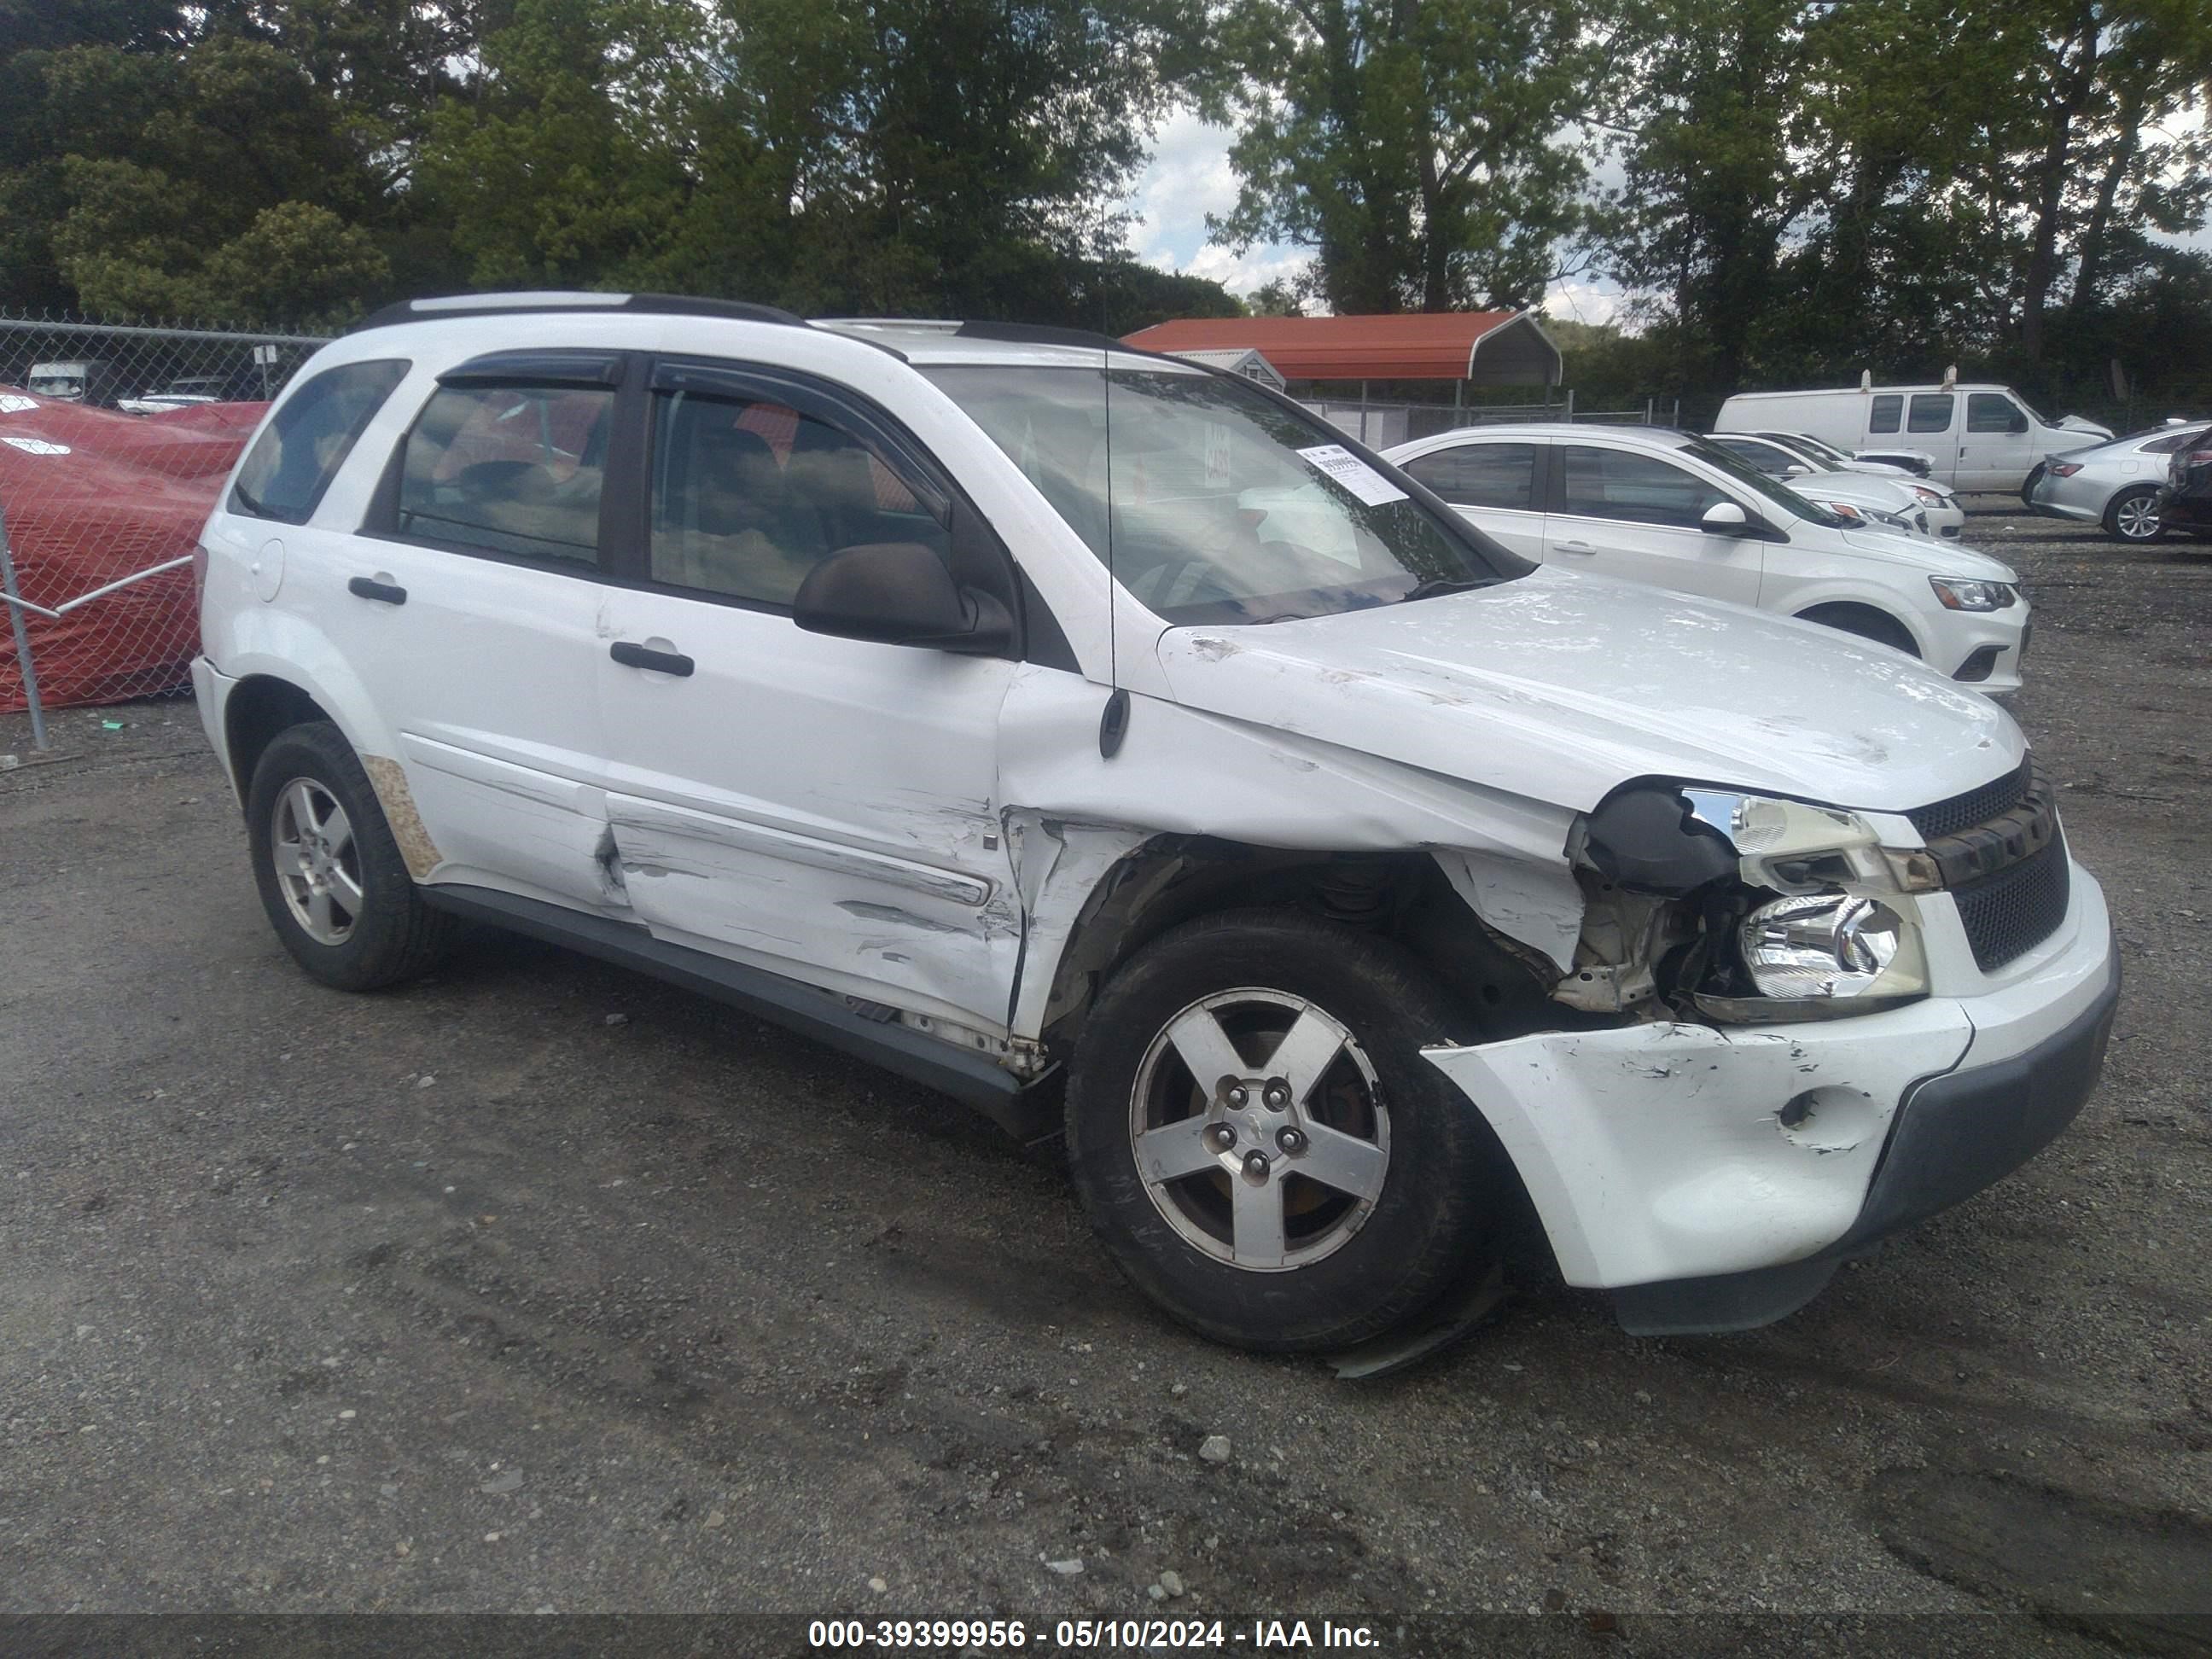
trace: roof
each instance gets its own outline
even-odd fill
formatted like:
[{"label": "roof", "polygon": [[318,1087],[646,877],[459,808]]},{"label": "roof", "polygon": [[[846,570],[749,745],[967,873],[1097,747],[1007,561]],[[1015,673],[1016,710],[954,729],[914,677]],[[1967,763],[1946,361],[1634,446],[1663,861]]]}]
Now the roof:
[{"label": "roof", "polygon": [[1485,384],[1558,384],[1560,354],[1528,312],[1489,312],[1278,318],[1188,319],[1169,321],[1125,337],[1127,343],[1147,350],[1180,354],[1200,350],[1256,349],[1291,380],[1468,380]]},{"label": "roof", "polygon": [[1251,348],[1223,348],[1176,350],[1169,355],[1249,378],[1258,380],[1279,390],[1286,385],[1286,378],[1261,352]]}]

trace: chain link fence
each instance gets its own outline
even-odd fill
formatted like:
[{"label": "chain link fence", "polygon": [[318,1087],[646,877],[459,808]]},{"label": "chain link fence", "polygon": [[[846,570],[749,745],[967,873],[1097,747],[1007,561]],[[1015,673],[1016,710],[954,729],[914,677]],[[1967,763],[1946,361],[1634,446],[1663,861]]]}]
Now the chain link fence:
[{"label": "chain link fence", "polygon": [[212,327],[129,325],[0,313],[0,600],[9,623],[0,636],[0,712],[29,711],[33,747],[46,748],[46,710],[185,692],[198,643],[196,590],[190,566],[198,536],[225,477],[271,398],[325,337]]}]

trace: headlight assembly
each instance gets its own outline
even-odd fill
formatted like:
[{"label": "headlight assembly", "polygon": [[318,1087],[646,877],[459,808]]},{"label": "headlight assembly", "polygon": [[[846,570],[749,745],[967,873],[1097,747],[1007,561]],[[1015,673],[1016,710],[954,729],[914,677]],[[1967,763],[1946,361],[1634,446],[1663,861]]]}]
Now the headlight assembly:
[{"label": "headlight assembly", "polygon": [[1736,849],[1741,896],[1735,905],[1708,912],[1708,988],[1692,994],[1698,1008],[1716,1019],[1738,1023],[1840,1017],[1895,1006],[1926,995],[1926,968],[1913,895],[1942,887],[1942,873],[1926,851],[1884,847],[1875,829],[1856,813],[1780,799],[1689,787],[1681,792],[1694,817],[1720,832]]},{"label": "headlight assembly", "polygon": [[1930,583],[1941,604],[1947,609],[1963,611],[1984,612],[2005,609],[2015,602],[2016,592],[2008,583],[1929,577]]}]

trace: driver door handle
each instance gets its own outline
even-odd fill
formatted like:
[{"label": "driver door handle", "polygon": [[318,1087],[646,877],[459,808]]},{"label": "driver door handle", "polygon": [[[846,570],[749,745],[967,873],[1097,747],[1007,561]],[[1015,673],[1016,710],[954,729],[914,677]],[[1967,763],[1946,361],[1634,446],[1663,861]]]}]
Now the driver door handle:
[{"label": "driver door handle", "polygon": [[631,641],[616,641],[610,647],[610,655],[615,662],[627,666],[660,672],[678,677],[689,677],[695,672],[694,659],[679,653],[659,651]]},{"label": "driver door handle", "polygon": [[1595,551],[1593,545],[1586,541],[1577,539],[1564,541],[1559,544],[1563,550],[1582,553],[1588,553]]}]

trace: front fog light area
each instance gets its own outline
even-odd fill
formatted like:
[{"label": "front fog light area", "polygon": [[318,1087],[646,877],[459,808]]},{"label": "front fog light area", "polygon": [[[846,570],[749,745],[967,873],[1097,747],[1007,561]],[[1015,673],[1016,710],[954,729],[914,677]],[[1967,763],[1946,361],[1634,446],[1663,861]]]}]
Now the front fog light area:
[{"label": "front fog light area", "polygon": [[1760,996],[1784,1000],[1860,995],[1872,990],[1897,962],[1905,939],[1905,924],[1895,913],[1876,901],[1838,893],[1783,898],[1754,909],[1739,928],[1743,965]]}]

